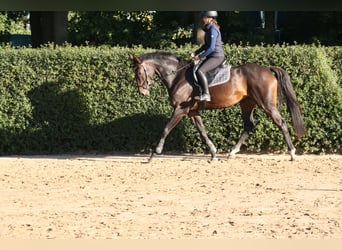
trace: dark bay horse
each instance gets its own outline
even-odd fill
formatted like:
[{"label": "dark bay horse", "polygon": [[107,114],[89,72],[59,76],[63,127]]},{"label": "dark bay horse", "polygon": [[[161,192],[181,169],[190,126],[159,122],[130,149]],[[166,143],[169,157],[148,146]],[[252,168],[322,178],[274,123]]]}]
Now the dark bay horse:
[{"label": "dark bay horse", "polygon": [[154,52],[141,55],[140,57],[133,55],[131,56],[134,66],[134,70],[139,93],[144,96],[149,95],[150,88],[153,83],[154,74],[158,76],[168,89],[169,96],[173,111],[172,115],[165,127],[155,151],[151,157],[156,153],[159,154],[162,152],[166,138],[170,132],[180,121],[185,115],[189,116],[197,128],[200,134],[205,141],[210,150],[211,155],[211,159],[216,159],[216,148],[208,136],[201,118],[199,111],[205,109],[218,109],[227,107],[240,103],[244,125],[242,135],[229,154],[229,156],[233,156],[240,151],[240,147],[254,127],[253,118],[253,111],[256,106],[261,107],[280,129],[284,135],[292,161],[295,159],[295,148],[291,140],[287,125],[284,119],[277,108],[277,100],[278,96],[281,92],[285,95],[288,108],[290,112],[296,136],[300,138],[305,132],[299,105],[296,98],[289,76],[282,68],[276,67],[266,67],[252,63],[231,67],[231,76],[228,82],[208,88],[211,95],[211,101],[203,103],[195,100],[194,97],[198,92],[198,88],[193,86],[192,67],[189,68],[190,63],[173,54],[165,52]]}]

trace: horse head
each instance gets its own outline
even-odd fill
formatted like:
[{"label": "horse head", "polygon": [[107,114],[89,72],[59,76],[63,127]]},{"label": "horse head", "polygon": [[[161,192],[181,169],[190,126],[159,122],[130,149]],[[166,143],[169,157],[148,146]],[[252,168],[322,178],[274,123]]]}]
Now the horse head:
[{"label": "horse head", "polygon": [[134,55],[131,55],[131,59],[133,63],[134,67],[135,78],[137,83],[139,93],[144,96],[145,96],[149,95],[151,86],[153,83],[153,78],[155,71],[153,65],[149,63]]}]

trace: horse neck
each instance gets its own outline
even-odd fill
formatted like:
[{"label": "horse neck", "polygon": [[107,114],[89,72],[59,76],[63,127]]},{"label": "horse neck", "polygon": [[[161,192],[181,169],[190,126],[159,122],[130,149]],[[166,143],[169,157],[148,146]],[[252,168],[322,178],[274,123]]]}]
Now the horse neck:
[{"label": "horse neck", "polygon": [[159,77],[169,90],[172,87],[173,81],[175,78],[177,74],[178,64],[174,62],[170,63],[164,60],[163,61],[159,60],[161,61],[154,61],[153,63],[155,70],[155,71]]}]

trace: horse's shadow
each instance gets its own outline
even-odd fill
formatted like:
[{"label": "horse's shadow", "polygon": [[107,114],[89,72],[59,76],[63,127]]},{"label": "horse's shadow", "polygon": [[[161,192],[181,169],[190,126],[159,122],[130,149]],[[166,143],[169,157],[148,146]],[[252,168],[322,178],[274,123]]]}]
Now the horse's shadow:
[{"label": "horse's shadow", "polygon": [[[119,118],[112,122],[94,127],[91,127],[91,133],[94,137],[91,142],[94,151],[100,149],[106,152],[114,151],[142,153],[150,153],[153,151],[168,120],[168,117],[156,114],[143,114],[139,113],[136,114]],[[169,144],[166,150],[171,150],[175,148],[181,148],[185,146],[181,135],[183,132],[180,125],[180,127],[174,130],[168,141]]]},{"label": "horse's shadow", "polygon": [[[167,122],[168,117],[164,115],[139,113],[119,118],[107,123],[97,124],[97,122],[92,116],[88,108],[86,99],[80,91],[76,89],[69,89],[57,82],[47,82],[31,90],[27,95],[32,107],[32,115],[25,130],[19,134],[15,134],[7,135],[6,145],[0,148],[1,154],[47,154],[70,153],[86,153],[90,152],[109,153],[115,151],[120,152],[145,153],[149,153],[154,149]],[[178,148],[181,150],[184,145],[181,125],[172,132],[169,139],[168,148]],[[122,110],[126,108],[124,102],[115,108]],[[7,131],[1,131],[6,135]],[[9,145],[17,145],[13,148]]]}]

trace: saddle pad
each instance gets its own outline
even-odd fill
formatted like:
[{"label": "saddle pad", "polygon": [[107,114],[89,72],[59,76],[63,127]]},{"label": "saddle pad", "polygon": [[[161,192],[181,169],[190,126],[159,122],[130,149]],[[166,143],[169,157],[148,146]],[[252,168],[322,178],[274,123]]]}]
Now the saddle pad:
[{"label": "saddle pad", "polygon": [[225,65],[222,67],[220,67],[215,70],[212,71],[207,73],[208,85],[211,87],[217,85],[222,84],[226,82],[230,79],[230,73],[231,65]]}]

